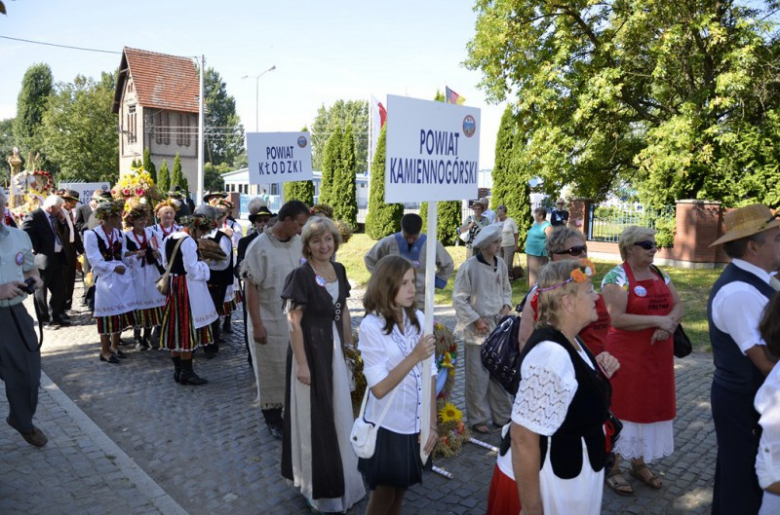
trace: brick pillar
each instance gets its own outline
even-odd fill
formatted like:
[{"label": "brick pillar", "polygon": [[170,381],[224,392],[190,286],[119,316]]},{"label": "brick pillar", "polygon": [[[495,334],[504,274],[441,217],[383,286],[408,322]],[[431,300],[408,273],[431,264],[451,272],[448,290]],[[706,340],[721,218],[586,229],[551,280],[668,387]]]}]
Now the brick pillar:
[{"label": "brick pillar", "polygon": [[593,199],[585,199],[580,198],[576,199],[572,199],[569,203],[569,227],[582,231],[586,238],[589,232],[589,216],[590,208],[593,203]]},{"label": "brick pillar", "polygon": [[721,229],[723,211],[720,202],[689,200],[681,200],[676,202],[676,231],[672,253],[674,259],[695,263],[707,263],[728,262],[721,248],[708,246],[722,234]]}]

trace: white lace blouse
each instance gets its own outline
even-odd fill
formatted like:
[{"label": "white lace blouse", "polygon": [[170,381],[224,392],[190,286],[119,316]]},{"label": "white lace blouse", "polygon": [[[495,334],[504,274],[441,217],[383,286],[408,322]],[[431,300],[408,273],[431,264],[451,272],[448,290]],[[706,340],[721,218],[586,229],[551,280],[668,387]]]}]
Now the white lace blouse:
[{"label": "white lace blouse", "polygon": [[[578,386],[573,364],[567,351],[559,344],[549,341],[544,341],[535,346],[524,359],[521,368],[521,379],[512,412],[512,421],[540,435],[552,436],[563,423]],[[579,350],[580,357],[594,370],[594,365],[583,351]]]}]

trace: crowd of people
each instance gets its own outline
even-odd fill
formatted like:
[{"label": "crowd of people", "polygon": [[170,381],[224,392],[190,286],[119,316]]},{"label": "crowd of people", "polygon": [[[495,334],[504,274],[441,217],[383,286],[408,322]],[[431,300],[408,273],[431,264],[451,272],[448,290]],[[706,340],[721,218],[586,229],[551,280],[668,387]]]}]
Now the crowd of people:
[{"label": "crowd of people", "polygon": [[[7,422],[34,446],[46,445],[46,435],[32,423],[40,378],[40,357],[31,318],[20,304],[33,290],[39,318],[50,326],[68,326],[79,253],[89,302],[100,339],[99,361],[117,366],[129,356],[119,348],[122,332],[132,328],[139,352],[156,347],[170,352],[174,381],[187,386],[208,384],[193,368],[193,352],[215,359],[223,335],[231,331],[233,312],[243,303],[248,360],[255,373],[257,399],[269,433],[281,441],[281,474],[297,487],[314,513],[344,513],[370,492],[366,514],[399,514],[407,489],[420,482],[432,463],[421,459],[421,448],[429,455],[438,441],[434,363],[429,438],[422,442],[423,364],[434,353],[435,339],[422,331],[425,260],[435,259],[436,288],[444,288],[456,268],[446,248],[437,241],[435,256],[427,256],[421,218],[414,213],[403,216],[400,232],[378,241],[364,258],[371,276],[363,300],[365,312],[355,343],[347,301],[351,289],[346,269],[336,258],[344,236],[325,205],[315,209],[293,199],[272,214],[263,198],[251,201],[248,235],[231,215],[233,207],[224,194],[208,191],[201,206],[190,209],[177,192],[154,206],[141,203],[129,209],[102,192],[79,208],[77,192],[67,190],[51,196],[24,219],[21,230],[0,223],[0,323],[18,329],[0,344],[0,375],[6,380],[10,410]],[[487,200],[480,199],[460,230],[470,255],[456,273],[452,295],[458,334],[464,345],[466,418],[474,433],[501,431],[502,443],[490,488],[488,514],[600,514],[604,486],[625,497],[636,493],[624,473],[654,491],[665,487],[652,463],[675,452],[673,423],[676,415],[674,340],[685,312],[670,275],[653,264],[657,248],[654,229],[628,227],[619,238],[621,264],[606,272],[597,293],[585,236],[570,224],[561,199],[550,225],[545,209],[534,211],[535,221],[525,243],[532,288],[516,309],[508,273],[519,242],[517,224],[500,205],[489,219]],[[766,206],[750,205],[727,213],[724,234],[712,245],[722,245],[731,261],[711,290],[707,313],[715,365],[711,403],[718,444],[712,513],[771,514],[780,511],[780,373],[774,365],[780,355],[780,298],[772,278],[780,267],[780,223]],[[519,379],[517,392],[508,392],[490,373],[480,357],[481,345],[501,320],[515,309],[521,311],[517,336]],[[356,346],[361,354],[367,388],[362,417],[377,426],[374,455],[358,459],[349,441],[354,418],[344,348]]]}]

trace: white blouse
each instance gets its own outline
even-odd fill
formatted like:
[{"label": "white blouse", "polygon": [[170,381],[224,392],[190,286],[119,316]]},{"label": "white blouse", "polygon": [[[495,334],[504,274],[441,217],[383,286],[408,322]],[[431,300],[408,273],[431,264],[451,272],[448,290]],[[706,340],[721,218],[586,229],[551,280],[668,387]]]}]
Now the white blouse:
[{"label": "white blouse", "polygon": [[780,481],[780,405],[778,401],[780,397],[780,366],[775,365],[756,395],[754,406],[760,415],[760,423],[762,431],[756,463],[756,469],[760,487],[766,488],[775,482]]},{"label": "white blouse", "polygon": [[[569,407],[577,390],[578,385],[573,364],[567,351],[559,344],[549,341],[543,341],[534,347],[524,359],[521,368],[521,379],[512,412],[512,421],[540,435],[551,436],[558,430],[564,421]],[[580,350],[578,355],[594,370],[595,366],[588,358],[584,351]]]},{"label": "white blouse", "polygon": [[[403,334],[396,324],[389,335],[384,333],[385,318],[368,313],[360,325],[358,346],[364,363],[364,372],[369,389],[374,387],[387,377],[390,371],[399,365],[414,349],[423,333],[415,328],[405,316]],[[418,363],[395,388],[396,392],[381,426],[388,430],[401,434],[415,434],[421,431],[422,383],[422,363]],[[366,420],[373,422],[378,420],[386,404],[394,393],[390,392],[380,400],[370,394],[366,409]],[[415,312],[421,328],[424,328],[424,314],[420,311]],[[437,375],[437,366],[432,359],[431,370],[432,378]]]}]

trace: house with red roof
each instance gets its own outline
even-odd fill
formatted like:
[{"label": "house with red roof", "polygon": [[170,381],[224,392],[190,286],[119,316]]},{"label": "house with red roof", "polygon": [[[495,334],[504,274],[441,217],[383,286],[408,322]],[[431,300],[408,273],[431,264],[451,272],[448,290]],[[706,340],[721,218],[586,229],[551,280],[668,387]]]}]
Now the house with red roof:
[{"label": "house with red roof", "polygon": [[193,194],[197,184],[197,157],[199,76],[195,59],[124,47],[111,111],[117,113],[119,121],[119,173],[129,171],[133,159],[142,160],[145,149],[149,148],[152,161],[159,171],[164,158],[171,172],[176,153],[180,155],[183,173]]}]

